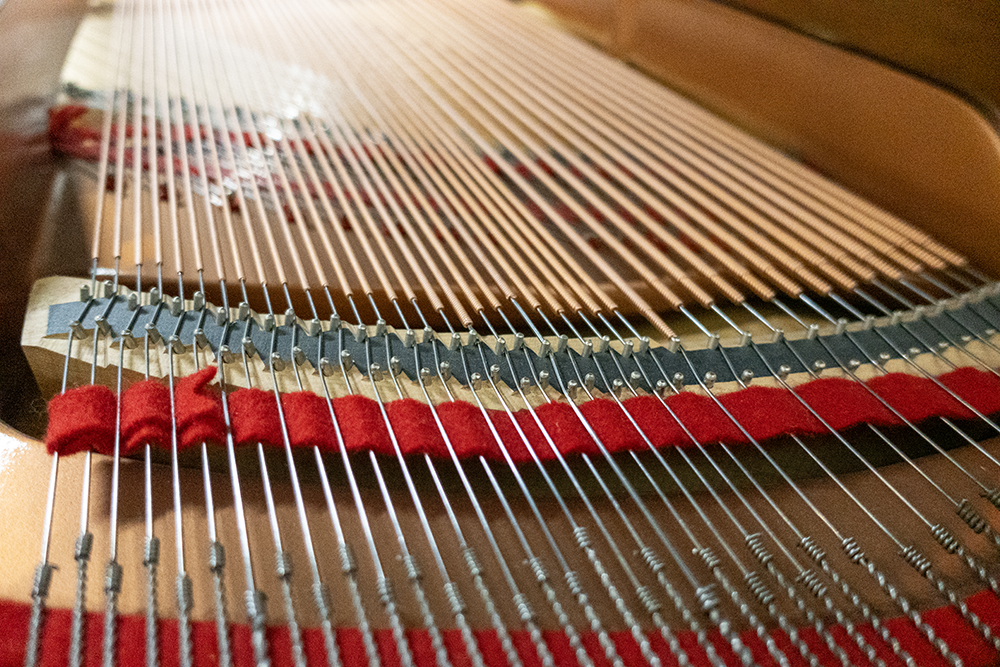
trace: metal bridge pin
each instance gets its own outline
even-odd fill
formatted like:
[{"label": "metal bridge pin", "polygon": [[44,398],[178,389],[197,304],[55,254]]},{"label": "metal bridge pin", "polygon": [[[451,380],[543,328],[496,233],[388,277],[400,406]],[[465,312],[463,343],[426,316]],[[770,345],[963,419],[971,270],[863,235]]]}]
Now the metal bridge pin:
[{"label": "metal bridge pin", "polygon": [[404,332],[402,340],[403,344],[405,348],[412,348],[415,343],[416,338],[413,330],[409,329]]},{"label": "metal bridge pin", "polygon": [[442,361],[439,365],[439,374],[443,382],[447,382],[452,376],[450,365],[450,363],[446,361]]},{"label": "metal bridge pin", "polygon": [[461,335],[456,332],[452,333],[449,341],[448,348],[451,351],[457,351],[461,345]]},{"label": "metal bridge pin", "polygon": [[219,356],[223,364],[228,364],[234,362],[234,356],[231,351],[231,349],[226,345],[222,345],[219,350]]},{"label": "metal bridge pin", "polygon": [[667,382],[661,379],[655,383],[655,389],[656,393],[663,397],[666,393],[667,387],[669,386]]},{"label": "metal bridge pin", "polygon": [[325,376],[330,376],[334,374],[334,369],[332,365],[327,357],[322,357],[320,360],[320,369],[321,373]]},{"label": "metal bridge pin", "polygon": [[205,296],[202,291],[197,291],[193,294],[192,301],[192,309],[197,311],[201,311],[205,307],[206,303]]},{"label": "metal bridge pin", "polygon": [[839,318],[836,323],[835,332],[836,335],[842,335],[846,330],[847,324],[848,322],[846,318]]},{"label": "metal bridge pin", "polygon": [[369,375],[372,380],[376,382],[380,382],[383,378],[382,369],[380,364],[376,363],[372,363],[369,367]]},{"label": "metal bridge pin", "polygon": [[467,340],[467,346],[474,346],[478,344],[479,340],[478,334],[474,329],[470,329],[468,333]]},{"label": "metal bridge pin", "polygon": [[518,351],[522,349],[525,341],[525,337],[523,333],[516,333],[514,337],[514,341],[511,350],[514,351]]},{"label": "metal bridge pin", "polygon": [[643,336],[638,339],[640,340],[638,353],[644,353],[649,350],[650,342],[650,338],[646,336]]},{"label": "metal bridge pin", "polygon": [[432,343],[435,339],[435,333],[433,329],[428,326],[423,329],[422,343]]},{"label": "metal bridge pin", "polygon": [[305,363],[306,359],[304,351],[298,346],[294,346],[292,349],[292,357],[294,362],[297,366],[301,366]]},{"label": "metal bridge pin", "polygon": [[713,387],[717,378],[716,374],[710,371],[705,374],[703,380],[705,385],[709,390]]},{"label": "metal bridge pin", "polygon": [[806,340],[812,340],[816,339],[819,333],[819,325],[814,323],[809,325],[806,336]]},{"label": "metal bridge pin", "polygon": [[139,306],[139,294],[135,292],[130,292],[127,298],[127,307],[129,311],[135,311]]},{"label": "metal bridge pin", "polygon": [[612,390],[616,396],[620,398],[624,387],[624,381],[620,378],[615,378],[612,383]]},{"label": "metal bridge pin", "polygon": [[754,377],[754,372],[749,369],[745,369],[741,374],[741,380],[743,384],[747,384],[751,382]]},{"label": "metal bridge pin", "polygon": [[544,391],[549,385],[549,372],[544,370],[543,370],[538,373],[538,379],[539,387]]},{"label": "metal bridge pin", "polygon": [[179,335],[171,335],[168,340],[171,348],[175,354],[181,354],[185,353],[186,349],[184,345],[181,341]]},{"label": "metal bridge pin", "polygon": [[526,377],[522,377],[520,381],[520,386],[522,391],[527,391],[531,388],[532,384],[530,379]]},{"label": "metal bridge pin", "polygon": [[102,282],[103,298],[109,298],[113,296],[115,291],[114,286],[111,280],[106,280]]},{"label": "metal bridge pin", "polygon": [[470,378],[471,382],[471,386],[474,391],[478,391],[482,385],[482,377],[480,373],[473,373]]},{"label": "metal bridge pin", "polygon": [[398,376],[401,371],[401,361],[398,357],[394,356],[390,358],[389,363],[390,371],[393,376]]},{"label": "metal bridge pin", "polygon": [[903,312],[898,310],[893,312],[890,318],[890,324],[893,326],[897,326],[901,321],[902,316]]},{"label": "metal bridge pin", "polygon": [[598,352],[603,353],[607,352],[610,347],[610,341],[609,337],[605,336],[600,336],[599,341]]},{"label": "metal bridge pin", "polygon": [[173,297],[170,302],[170,311],[171,315],[175,317],[179,317],[183,311],[184,301],[179,297]]},{"label": "metal bridge pin", "polygon": [[387,324],[385,320],[381,318],[379,318],[376,323],[375,328],[375,336],[385,336],[387,329]]},{"label": "metal bridge pin", "polygon": [[751,332],[747,331],[741,333],[739,345],[741,347],[747,347],[753,340]]},{"label": "metal bridge pin", "polygon": [[[160,341],[162,337],[159,331],[152,322],[144,324],[144,328],[147,337],[152,344],[156,344]],[[79,324],[78,322],[74,324]]]},{"label": "metal bridge pin", "polygon": [[317,336],[321,333],[322,329],[322,325],[321,321],[317,318],[313,318],[306,323],[305,330],[307,335],[311,337]]},{"label": "metal bridge pin", "polygon": [[149,303],[151,306],[155,306],[159,304],[161,300],[161,294],[159,289],[155,287],[149,290]]},{"label": "metal bridge pin", "polygon": [[986,336],[993,336],[997,333],[995,329],[991,328],[989,328],[983,331]]},{"label": "metal bridge pin", "polygon": [[815,360],[813,364],[813,369],[817,375],[822,373],[822,372],[826,367],[826,363],[821,360]]},{"label": "metal bridge pin", "polygon": [[70,323],[69,327],[71,331],[71,335],[76,339],[80,339],[84,338],[86,334],[86,330],[84,330],[80,321],[79,320],[75,320]]},{"label": "metal bridge pin", "polygon": [[279,353],[275,352],[270,355],[270,360],[271,364],[275,371],[279,372],[283,371],[286,366],[285,362]]},{"label": "metal bridge pin", "polygon": [[787,365],[783,364],[778,368],[778,374],[779,378],[783,380],[787,378],[787,377],[791,372],[791,367]]},{"label": "metal bridge pin", "polygon": [[239,303],[238,310],[238,321],[246,321],[250,316],[250,305],[244,301]]},{"label": "metal bridge pin", "polygon": [[567,395],[571,400],[575,400],[579,389],[579,384],[575,381],[572,380],[567,383]]},{"label": "metal bridge pin", "polygon": [[209,346],[209,341],[203,329],[201,328],[196,328],[193,333],[193,338],[199,350]]},{"label": "metal bridge pin", "polygon": [[81,284],[79,292],[79,300],[82,302],[86,302],[90,300],[91,296],[91,290],[90,285],[85,283],[86,284]]},{"label": "metal bridge pin", "polygon": [[106,319],[103,315],[100,315],[95,318],[95,323],[100,331],[102,333],[107,336],[111,334],[112,330]]},{"label": "metal bridge pin", "polygon": [[584,377],[584,385],[588,392],[593,390],[596,383],[596,379],[594,373],[587,373]]},{"label": "metal bridge pin", "polygon": [[971,342],[972,338],[970,335],[962,335],[960,339],[963,343],[967,343]]},{"label": "metal bridge pin", "polygon": [[544,358],[552,354],[552,348],[551,343],[547,340],[542,340],[540,344],[539,351],[539,357]]},{"label": "metal bridge pin", "polygon": [[912,347],[908,349],[908,354],[911,356],[917,356],[921,354],[921,350],[916,347]]},{"label": "metal bridge pin", "polygon": [[628,359],[632,356],[634,348],[634,343],[630,340],[626,340],[623,345],[623,349],[621,355],[624,359]]},{"label": "metal bridge pin", "polygon": [[891,355],[887,352],[883,352],[878,355],[878,357],[880,362],[883,363],[887,362],[891,359]]},{"label": "metal bridge pin", "polygon": [[565,352],[568,346],[568,335],[562,334],[558,336],[556,347],[557,352],[561,353]]},{"label": "metal bridge pin", "polygon": [[433,381],[433,376],[429,368],[423,366],[419,371],[419,375],[421,380],[426,386],[430,386]]},{"label": "metal bridge pin", "polygon": [[680,346],[680,339],[676,336],[671,336],[669,340],[668,349],[671,353],[676,353]]},{"label": "metal bridge pin", "polygon": [[503,356],[507,352],[506,341],[504,338],[500,337],[496,339],[494,350],[494,354],[499,357]]},{"label": "metal bridge pin", "polygon": [[861,361],[857,359],[850,359],[847,364],[848,368],[853,371],[858,369],[861,365]]},{"label": "metal bridge pin", "polygon": [[244,337],[241,342],[245,354],[251,357],[258,353],[258,352],[251,338],[249,337]]},{"label": "metal bridge pin", "polygon": [[349,371],[353,365],[353,360],[351,354],[348,350],[342,350],[340,354],[341,358],[341,363],[345,371]]},{"label": "metal bridge pin", "polygon": [[709,335],[707,343],[707,348],[710,350],[714,350],[718,348],[720,340],[720,337],[718,333],[714,333]]},{"label": "metal bridge pin", "polygon": [[214,313],[217,326],[222,327],[227,323],[229,317],[229,313],[228,309],[220,308]]},{"label": "metal bridge pin", "polygon": [[337,332],[341,328],[342,324],[340,317],[336,314],[332,314],[329,319],[329,328],[331,332]]},{"label": "metal bridge pin", "polygon": [[287,326],[296,325],[298,318],[293,308],[287,308],[284,314],[284,324]]},{"label": "metal bridge pin", "polygon": [[946,341],[940,341],[937,346],[939,350],[943,351],[948,349],[950,346],[948,342]]},{"label": "metal bridge pin", "polygon": [[584,358],[588,358],[592,356],[593,352],[593,345],[591,341],[583,341],[583,349],[581,353]]},{"label": "metal bridge pin", "polygon": [[367,325],[359,323],[356,328],[355,333],[355,341],[358,343],[363,343],[368,337]]},{"label": "metal bridge pin", "polygon": [[121,344],[125,346],[126,349],[133,349],[137,344],[132,331],[129,329],[124,329],[121,334]]},{"label": "metal bridge pin", "polygon": [[781,342],[784,338],[785,333],[783,329],[777,328],[774,332],[772,343],[777,343]]},{"label": "metal bridge pin", "polygon": [[642,374],[638,371],[633,371],[630,375],[630,380],[633,385],[639,384],[642,380]]},{"label": "metal bridge pin", "polygon": [[492,364],[489,369],[490,375],[494,383],[499,381],[500,366],[496,364]]},{"label": "metal bridge pin", "polygon": [[682,372],[678,372],[673,375],[672,380],[673,385],[677,391],[681,391],[683,389],[685,376]]}]

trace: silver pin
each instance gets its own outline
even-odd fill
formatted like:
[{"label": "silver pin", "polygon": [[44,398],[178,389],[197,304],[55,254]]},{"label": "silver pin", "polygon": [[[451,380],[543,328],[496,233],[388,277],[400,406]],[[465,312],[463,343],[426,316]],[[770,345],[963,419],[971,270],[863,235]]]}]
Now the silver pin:
[{"label": "silver pin", "polygon": [[209,346],[209,341],[203,329],[201,328],[196,328],[193,333],[193,339],[198,349],[203,349]]},{"label": "silver pin", "polygon": [[420,378],[425,385],[430,386],[433,380],[433,376],[429,368],[423,366],[419,371]]},{"label": "silver pin", "polygon": [[743,331],[740,336],[739,346],[744,347],[748,346],[752,341],[752,333],[748,331]]},{"label": "silver pin", "polygon": [[625,385],[624,381],[620,378],[615,378],[612,382],[612,391],[616,396],[620,398],[623,391]]},{"label": "silver pin", "polygon": [[549,375],[548,371],[543,370],[538,373],[538,382],[539,386],[543,391],[547,389],[549,385]]},{"label": "silver pin", "polygon": [[[560,334],[557,339],[556,350],[559,354],[565,352],[568,346],[568,336],[564,334]],[[548,343],[547,339],[545,342]]]},{"label": "silver pin", "polygon": [[354,336],[356,343],[362,343],[367,339],[368,335],[367,326],[363,324],[359,323],[356,328]]},{"label": "silver pin", "polygon": [[103,292],[103,298],[109,298],[113,296],[115,291],[113,282],[110,280],[106,280],[101,283]]},{"label": "silver pin", "polygon": [[835,334],[839,335],[843,334],[846,330],[847,324],[848,322],[846,318],[838,318],[835,329]]},{"label": "silver pin", "polygon": [[273,331],[276,326],[276,319],[273,313],[267,313],[264,318],[263,326],[264,332],[269,332]]},{"label": "silver pin", "polygon": [[776,328],[774,332],[772,343],[780,343],[784,339],[785,333],[784,329]]},{"label": "silver pin", "polygon": [[106,319],[103,315],[98,315],[95,319],[95,323],[101,334],[105,336],[109,336],[112,334],[112,330]]},{"label": "silver pin", "polygon": [[749,384],[754,377],[754,372],[749,369],[745,369],[741,374],[741,380],[743,384]]},{"label": "silver pin", "polygon": [[195,291],[192,297],[192,309],[196,311],[200,311],[205,308],[206,304],[205,296],[202,291]]},{"label": "silver pin", "polygon": [[154,306],[159,305],[161,298],[161,294],[159,288],[153,287],[149,292],[149,305]]},{"label": "silver pin", "polygon": [[292,347],[292,358],[296,366],[301,366],[306,362],[306,357],[304,352],[301,347],[297,346]]},{"label": "silver pin", "polygon": [[186,347],[181,341],[179,336],[175,334],[169,337],[168,342],[172,351],[176,354],[182,354],[186,352]]},{"label": "silver pin", "polygon": [[428,326],[423,329],[422,343],[426,344],[431,343],[436,339],[436,334],[434,330]]},{"label": "silver pin", "polygon": [[127,329],[122,331],[121,336],[121,344],[127,349],[132,349],[136,347],[137,343],[131,330]]},{"label": "silver pin", "polygon": [[577,382],[571,379],[567,384],[567,395],[571,400],[575,400],[577,396],[579,390],[579,386]]},{"label": "silver pin", "polygon": [[322,331],[322,325],[321,321],[317,318],[313,318],[305,323],[305,327],[304,328],[307,335],[311,337],[315,337],[319,335]]},{"label": "silver pin", "polygon": [[605,353],[609,351],[610,345],[610,341],[609,337],[605,336],[601,336],[598,340],[599,340],[598,351],[600,353]]},{"label": "silver pin", "polygon": [[857,359],[852,359],[848,361],[848,368],[853,371],[858,369],[861,365],[861,361]]},{"label": "silver pin", "polygon": [[581,353],[584,358],[588,358],[592,356],[593,352],[593,345],[591,341],[583,341],[583,349]]},{"label": "silver pin", "polygon": [[584,377],[584,385],[588,392],[593,392],[596,382],[596,376],[592,373],[587,373]]},{"label": "silver pin", "polygon": [[228,309],[223,308],[219,308],[215,313],[216,324],[221,327],[227,323],[229,317],[229,313]]},{"label": "silver pin", "polygon": [[415,343],[415,331],[409,329],[404,332],[402,340],[404,347],[408,349],[413,347]]},{"label": "silver pin", "polygon": [[806,340],[815,340],[819,333],[819,324],[809,324],[806,334]]},{"label": "silver pin", "polygon": [[81,284],[79,291],[79,300],[82,302],[86,302],[90,301],[91,297],[91,289],[89,283]]},{"label": "silver pin", "polygon": [[903,313],[902,311],[894,311],[890,318],[890,325],[894,326],[898,325],[901,321]]},{"label": "silver pin", "polygon": [[826,363],[821,360],[815,360],[813,364],[813,369],[817,375],[821,374],[826,367]]},{"label": "silver pin", "polygon": [[676,372],[672,377],[672,383],[674,387],[677,391],[683,391],[685,377],[682,372]]},{"label": "silver pin", "polygon": [[162,336],[160,332],[152,322],[148,322],[144,327],[145,333],[151,344],[155,344],[159,343],[162,338]]},{"label": "silver pin", "polygon": [[542,340],[540,344],[539,351],[539,355],[541,358],[545,358],[552,354],[552,347],[550,341],[546,340]]},{"label": "silver pin", "polygon": [[887,352],[883,352],[878,355],[879,362],[883,364],[891,359],[891,355]]},{"label": "silver pin", "polygon": [[221,359],[224,364],[229,364],[235,362],[235,357],[228,345],[222,345],[219,350]]},{"label": "silver pin", "polygon": [[917,356],[921,354],[921,349],[917,347],[911,347],[908,351],[909,357],[913,357]]},{"label": "silver pin", "polygon": [[671,336],[669,340],[668,347],[669,352],[673,353],[677,353],[679,349],[680,345],[680,339],[676,336]]},{"label": "silver pin", "polygon": [[369,368],[369,374],[371,379],[376,382],[380,382],[383,378],[383,375],[381,365],[377,363],[372,363]]},{"label": "silver pin", "polygon": [[270,355],[270,363],[276,372],[280,372],[284,370],[286,366],[286,364],[279,353],[275,352]]},{"label": "silver pin", "polygon": [[704,375],[703,381],[706,387],[710,389],[713,387],[717,377],[714,372],[709,371]]},{"label": "silver pin", "polygon": [[184,304],[183,300],[178,296],[171,299],[169,308],[170,312],[173,317],[179,317],[183,311]]},{"label": "silver pin", "polygon": [[787,365],[783,364],[778,369],[778,374],[779,378],[783,380],[787,378],[787,377],[791,372],[791,367]]},{"label": "silver pin", "polygon": [[443,382],[447,382],[452,376],[451,368],[450,363],[446,361],[442,361],[439,365],[439,375]]},{"label": "silver pin", "polygon": [[490,365],[489,372],[492,380],[495,383],[499,381],[500,366],[496,364]]},{"label": "silver pin", "polygon": [[520,381],[520,386],[522,391],[526,392],[531,388],[532,384],[530,379],[526,377],[522,377]]},{"label": "silver pin", "polygon": [[630,375],[630,380],[633,385],[638,385],[642,380],[642,374],[638,371],[633,371]]},{"label": "silver pin", "polygon": [[482,377],[480,373],[473,373],[470,378],[471,382],[471,386],[474,391],[478,391],[482,385]]},{"label": "silver pin", "polygon": [[320,370],[323,376],[329,377],[334,374],[335,370],[333,366],[327,357],[322,357],[320,360]]},{"label": "silver pin", "polygon": [[525,338],[523,333],[515,333],[514,340],[512,346],[511,351],[518,351],[522,349],[524,345]]},{"label": "silver pin", "polygon": [[376,321],[375,330],[375,336],[384,336],[387,331],[387,324],[385,320],[380,318]]},{"label": "silver pin", "polygon": [[345,371],[349,371],[353,365],[353,360],[350,352],[346,350],[342,350],[340,354],[341,358],[341,363]]},{"label": "silver pin", "polygon": [[139,294],[135,292],[128,293],[127,302],[127,307],[130,312],[136,310],[139,306]]},{"label": "silver pin", "polygon": [[623,344],[623,349],[621,355],[624,359],[628,359],[632,356],[634,348],[634,343],[630,340],[626,340]]},{"label": "silver pin", "polygon": [[478,333],[474,330],[470,329],[467,336],[467,346],[473,346],[477,345],[479,341],[479,337]]},{"label": "silver pin", "polygon": [[244,352],[248,357],[251,357],[258,353],[258,352],[252,340],[249,336],[245,336],[241,341]]},{"label": "silver pin", "polygon": [[502,357],[507,351],[506,340],[499,336],[496,340],[494,347],[494,354],[499,357]]},{"label": "silver pin", "polygon": [[448,346],[448,349],[453,352],[458,350],[461,346],[461,335],[456,332],[451,334]]},{"label": "silver pin", "polygon": [[330,332],[334,333],[340,330],[342,323],[341,318],[336,314],[332,314],[329,319],[329,328]]},{"label": "silver pin", "polygon": [[390,358],[389,363],[390,371],[393,376],[398,376],[401,372],[401,361],[398,357],[394,356]]},{"label": "silver pin", "polygon": [[298,324],[298,318],[293,308],[288,308],[284,314],[284,326],[292,326]]},{"label": "silver pin", "polygon": [[720,341],[720,337],[718,333],[713,333],[708,336],[707,343],[707,349],[714,350],[718,348]]}]

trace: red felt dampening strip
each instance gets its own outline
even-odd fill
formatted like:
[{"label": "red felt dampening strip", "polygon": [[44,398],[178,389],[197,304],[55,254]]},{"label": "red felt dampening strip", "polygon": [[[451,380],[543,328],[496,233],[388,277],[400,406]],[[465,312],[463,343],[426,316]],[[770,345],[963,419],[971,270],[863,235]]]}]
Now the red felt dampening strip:
[{"label": "red felt dampening strip", "polygon": [[[725,411],[709,396],[687,391],[662,400],[655,396],[625,398],[621,407],[611,399],[596,399],[579,404],[579,412],[609,452],[636,450],[716,442],[747,443],[748,435],[761,442],[780,435],[818,435],[827,429],[801,402],[800,397],[828,425],[838,431],[863,423],[890,426],[940,417],[971,420],[976,414],[946,392],[941,383],[982,415],[1000,412],[1000,377],[972,368],[962,368],[932,379],[899,373],[875,377],[865,385],[843,378],[820,378],[794,388],[794,394],[783,388],[754,386],[717,397]],[[458,457],[482,456],[499,460],[503,455],[487,420],[491,422],[514,463],[530,462],[532,452],[544,461],[554,457],[550,442],[564,455],[599,454],[598,446],[571,405],[560,401],[513,412],[516,425],[505,411],[483,411],[467,402],[444,403],[434,407],[410,398],[385,402],[385,413],[403,455],[451,456],[435,420],[435,411]],[[108,453],[113,445],[116,403],[114,394],[104,387],[83,387],[67,391],[50,402],[50,424],[46,440],[50,452],[73,453],[87,448]],[[175,383],[179,447],[184,448],[204,441],[223,442],[226,434],[218,389],[209,385],[216,369],[208,368]],[[169,445],[169,394],[164,386],[149,380],[129,388],[123,398],[122,428],[126,451],[147,442]],[[375,400],[360,396],[334,398],[331,404],[347,451],[396,455],[382,409]],[[273,392],[256,389],[239,389],[228,394],[233,437],[236,444],[261,443],[283,446],[279,413]],[[333,452],[339,447],[327,400],[307,392],[282,395],[282,407],[292,447],[315,446]],[[738,429],[726,411],[743,427]]]},{"label": "red felt dampening strip", "polygon": [[[965,624],[953,606],[926,611],[923,618],[968,667],[995,665],[1000,656],[977,632]],[[0,667],[23,665],[30,613],[29,604],[0,601]],[[39,653],[39,667],[62,667],[68,658],[71,611],[54,609],[47,611]],[[145,667],[145,615],[123,615],[118,620],[118,667]],[[920,667],[949,667],[920,632],[904,618],[883,621]],[[216,625],[208,621],[197,621],[192,624],[193,653],[197,667],[215,667],[218,663]],[[360,631],[354,628],[341,628],[335,634],[343,667],[367,667],[368,663]],[[88,612],[85,625],[85,667],[100,666],[104,615]],[[1000,600],[988,590],[969,597],[965,604],[995,632],[1000,631]],[[249,627],[241,623],[230,626],[233,667],[253,667],[254,663]],[[290,638],[286,627],[271,627],[268,631],[272,667],[293,667]],[[160,620],[160,664],[164,667],[178,666],[179,657],[176,620]],[[473,631],[487,667],[507,667],[506,657],[494,630]],[[417,667],[436,667],[435,653],[425,630],[409,630],[406,635]],[[544,639],[558,667],[580,667],[564,633],[544,632]],[[626,667],[648,667],[630,632],[611,632],[611,637]],[[325,665],[326,657],[322,631],[309,627],[302,632],[308,665]],[[824,667],[840,667],[840,663],[813,629],[808,628],[798,631]],[[470,664],[459,629],[443,630],[444,642],[453,666],[464,667]],[[376,630],[374,635],[383,667],[400,667],[400,660],[390,630]],[[888,667],[904,667],[902,663],[871,627],[859,624],[858,628]],[[512,641],[525,667],[541,667],[529,635],[525,631],[511,630]],[[840,626],[828,628],[856,667],[872,667],[870,663]],[[677,638],[695,667],[710,667],[710,662],[691,632],[680,632]],[[759,666],[776,667],[762,641],[751,631],[740,635]],[[783,632],[774,629],[772,637],[794,667],[805,667],[805,662]],[[596,667],[610,667],[594,633],[581,633],[583,642]],[[678,663],[659,634],[649,634],[651,646],[666,667],[675,667]],[[709,638],[728,667],[738,667],[740,663],[719,633],[710,633]]]}]

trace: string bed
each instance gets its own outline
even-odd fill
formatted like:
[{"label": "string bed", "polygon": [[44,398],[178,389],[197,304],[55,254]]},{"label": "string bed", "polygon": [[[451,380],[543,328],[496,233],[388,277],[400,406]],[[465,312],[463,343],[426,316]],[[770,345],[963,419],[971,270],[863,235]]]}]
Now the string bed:
[{"label": "string bed", "polygon": [[[52,659],[45,640],[59,627],[71,666],[92,659],[86,586],[94,547],[107,548],[99,660],[230,664],[570,665],[990,664],[999,648],[994,559],[1000,540],[984,513],[1000,508],[995,447],[979,440],[998,434],[997,286],[938,242],[519,8],[499,2],[133,0],[87,20],[75,48],[85,52],[88,37],[109,44],[102,63],[66,72],[73,100],[52,112],[52,144],[93,182],[92,277],[76,301],[49,308],[48,338],[63,346],[59,392],[50,405],[51,471],[23,652],[26,667]],[[55,569],[49,555],[61,459],[82,457],[74,601],[68,620],[45,610]],[[122,476],[141,459],[145,623],[119,612],[126,571],[118,547]],[[160,625],[160,537],[174,547],[170,639]],[[91,509],[93,461],[111,460],[106,514]],[[156,476],[168,467],[170,536],[157,534]],[[283,632],[269,634],[265,589],[273,592]],[[936,452],[959,491],[917,457]],[[107,523],[106,539],[95,545],[91,519]],[[209,609],[195,608],[196,590],[211,590]],[[183,496],[193,473],[204,499]],[[226,591],[236,586],[243,604],[236,613]],[[263,551],[275,570],[261,573]]]}]

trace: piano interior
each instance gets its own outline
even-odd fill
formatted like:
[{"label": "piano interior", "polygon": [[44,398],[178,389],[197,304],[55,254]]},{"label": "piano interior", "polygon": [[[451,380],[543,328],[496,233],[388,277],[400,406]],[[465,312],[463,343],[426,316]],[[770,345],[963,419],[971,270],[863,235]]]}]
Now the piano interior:
[{"label": "piano interior", "polygon": [[0,333],[0,608],[2,664],[344,666],[975,665],[1000,665],[997,565],[1000,458],[1000,163],[994,73],[1000,14],[988,1],[957,8],[843,5],[839,13],[797,3],[696,0],[286,0],[0,0],[0,197],[6,325]]}]

